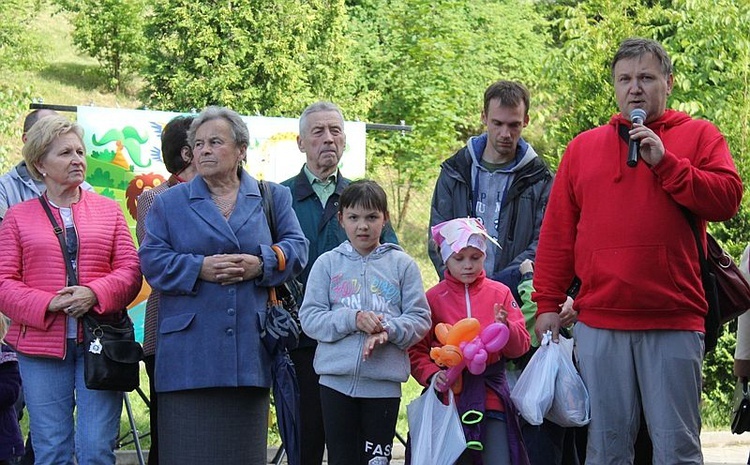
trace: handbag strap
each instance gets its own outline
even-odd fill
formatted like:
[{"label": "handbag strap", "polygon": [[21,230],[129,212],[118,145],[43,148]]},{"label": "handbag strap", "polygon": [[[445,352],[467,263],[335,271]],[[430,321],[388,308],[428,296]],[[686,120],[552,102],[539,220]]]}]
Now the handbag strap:
[{"label": "handbag strap", "polygon": [[[276,243],[276,235],[274,206],[273,197],[267,182],[260,180],[258,183],[262,201],[263,210],[267,220],[273,243]],[[268,288],[269,300],[270,303],[275,304],[279,302],[277,296],[275,287],[272,286]],[[278,257],[280,251],[283,257],[283,251],[277,246],[272,246]]]},{"label": "handbag strap", "polygon": [[260,192],[262,199],[263,208],[274,244],[277,240],[276,233],[276,224],[275,217],[273,196],[270,190],[270,187],[267,182],[261,180],[258,183]]},{"label": "handbag strap", "polygon": [[684,214],[693,233],[696,243],[699,254],[699,258],[700,264],[702,270],[708,270],[708,262],[706,254],[703,247],[703,243],[696,223],[695,218],[685,207],[681,207]]},{"label": "handbag strap", "polygon": [[65,262],[66,268],[70,282],[74,285],[78,284],[77,275],[73,269],[72,265],[63,236],[63,230],[57,222],[44,196],[37,197],[38,198],[44,209],[53,227],[53,231],[57,237],[60,244],[63,257]]}]

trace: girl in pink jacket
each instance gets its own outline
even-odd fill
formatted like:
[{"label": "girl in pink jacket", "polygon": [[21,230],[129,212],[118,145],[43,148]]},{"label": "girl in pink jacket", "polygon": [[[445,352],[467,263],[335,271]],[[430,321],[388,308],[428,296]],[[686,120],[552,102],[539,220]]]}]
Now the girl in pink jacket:
[{"label": "girl in pink jacket", "polygon": [[434,226],[431,231],[446,266],[445,279],[425,293],[432,312],[432,329],[425,338],[409,350],[412,376],[424,386],[429,386],[433,376],[437,376],[435,383],[438,390],[444,390],[448,381],[447,372],[439,367],[430,357],[430,348],[442,346],[435,336],[435,327],[440,323],[454,324],[467,317],[478,319],[482,329],[495,322],[507,325],[509,332],[508,342],[499,352],[489,353],[486,368],[482,374],[474,375],[464,368],[461,381],[462,387],[456,401],[459,415],[463,420],[468,449],[459,459],[457,464],[473,463],[500,464],[529,464],[515,409],[511,401],[504,369],[505,358],[518,358],[530,349],[530,337],[525,325],[524,318],[508,287],[503,284],[486,278],[483,266],[485,258],[486,240],[491,240],[482,225],[475,218],[458,218]]}]

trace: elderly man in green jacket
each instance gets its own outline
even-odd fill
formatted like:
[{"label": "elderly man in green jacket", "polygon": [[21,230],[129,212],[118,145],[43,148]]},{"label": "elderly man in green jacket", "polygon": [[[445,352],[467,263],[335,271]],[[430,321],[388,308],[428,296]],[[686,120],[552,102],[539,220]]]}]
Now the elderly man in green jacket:
[{"label": "elderly man in green jacket", "polygon": [[[343,114],[337,105],[323,100],[309,105],[303,112],[299,120],[299,134],[297,138],[298,149],[306,155],[306,162],[299,174],[283,182],[292,192],[293,208],[298,218],[304,234],[310,242],[308,264],[298,277],[305,286],[312,265],[320,255],[334,248],[346,240],[346,234],[339,224],[337,217],[340,194],[351,181],[339,172],[338,166],[346,145]],[[325,440],[320,401],[318,377],[313,368],[316,342],[302,333],[298,348],[290,353],[295,365],[301,394],[301,447],[302,465],[318,465],[322,463]],[[381,242],[397,243],[397,237],[391,226],[387,225],[382,234]]]}]

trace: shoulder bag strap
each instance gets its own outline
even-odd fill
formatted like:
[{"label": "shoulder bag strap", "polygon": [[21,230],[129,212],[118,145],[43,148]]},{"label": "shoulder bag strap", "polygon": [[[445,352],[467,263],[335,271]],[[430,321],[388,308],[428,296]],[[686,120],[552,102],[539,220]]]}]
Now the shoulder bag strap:
[{"label": "shoulder bag strap", "polygon": [[269,186],[267,182],[261,180],[258,182],[263,204],[263,208],[271,234],[273,243],[277,242],[276,232],[274,206],[273,197]]},{"label": "shoulder bag strap", "polygon": [[60,244],[68,275],[71,279],[70,280],[74,285],[78,282],[76,273],[73,269],[72,265],[63,236],[63,230],[57,222],[44,196],[37,197],[38,198],[44,209],[53,227],[54,232],[57,237]]},{"label": "shoulder bag strap", "polygon": [[683,212],[686,217],[694,236],[699,254],[699,258],[701,269],[708,269],[708,265],[707,256],[704,250],[700,234],[694,218],[693,216],[686,208],[682,207]]}]

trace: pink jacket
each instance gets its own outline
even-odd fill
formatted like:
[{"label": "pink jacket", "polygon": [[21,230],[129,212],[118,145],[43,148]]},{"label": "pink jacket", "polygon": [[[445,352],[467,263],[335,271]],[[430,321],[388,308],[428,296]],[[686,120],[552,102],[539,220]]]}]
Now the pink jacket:
[{"label": "pink jacket", "polygon": [[[423,386],[429,385],[430,378],[441,369],[430,358],[429,354],[431,347],[438,347],[442,345],[435,337],[434,328],[440,323],[454,324],[471,313],[471,317],[478,319],[483,328],[495,321],[494,308],[495,303],[503,304],[507,311],[507,324],[510,335],[507,345],[498,353],[490,353],[487,364],[497,363],[503,357],[508,359],[520,357],[530,349],[530,336],[525,326],[525,320],[508,287],[501,283],[487,278],[484,269],[473,283],[466,285],[456,279],[446,270],[445,279],[426,292],[432,315],[432,328],[425,338],[409,349],[412,376]],[[488,388],[487,409],[505,411],[498,396]]]},{"label": "pink jacket", "polygon": [[[16,205],[9,209],[0,226],[0,308],[13,321],[5,340],[22,354],[61,358],[65,357],[67,316],[63,313],[47,311],[48,306],[57,291],[66,286],[66,268],[59,243],[52,226],[39,201],[34,199]],[[103,196],[82,190],[80,200],[72,206],[73,216],[79,239],[78,266],[79,284],[89,287],[97,297],[98,303],[91,311],[95,314],[111,314],[122,310],[136,297],[142,283],[138,256],[124,216],[117,203]],[[51,207],[59,225],[63,225],[58,209]]]}]

